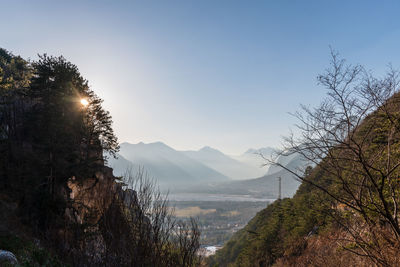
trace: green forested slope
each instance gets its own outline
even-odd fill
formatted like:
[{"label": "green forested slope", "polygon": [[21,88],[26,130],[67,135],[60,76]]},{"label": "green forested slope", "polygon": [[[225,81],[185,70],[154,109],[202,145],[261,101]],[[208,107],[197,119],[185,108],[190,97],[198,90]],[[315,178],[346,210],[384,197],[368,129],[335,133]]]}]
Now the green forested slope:
[{"label": "green forested slope", "polygon": [[[325,74],[318,77],[320,83],[328,89],[327,98],[315,109],[304,108],[304,114],[299,114],[301,136],[299,140],[289,138],[289,151],[299,153],[308,158],[317,166],[313,169],[308,169],[302,178],[303,182],[293,198],[278,200],[256,215],[245,228],[235,234],[229,242],[209,260],[211,266],[319,266],[336,266],[346,262],[346,266],[398,266],[400,262],[400,214],[399,210],[400,196],[400,101],[398,72],[390,70],[384,78],[378,79],[373,77],[361,67],[347,65],[334,54],[331,67]],[[318,260],[313,254],[318,255]]]},{"label": "green forested slope", "polygon": [[[329,220],[326,215],[329,210],[330,202],[322,193],[309,185],[310,184],[303,183],[293,198],[287,198],[276,201],[260,212],[250,221],[246,227],[236,233],[231,239],[214,257],[210,259],[210,264],[220,266],[268,266],[284,255],[285,251],[294,254],[299,253],[304,245],[303,237],[313,232],[320,231],[326,226]],[[320,174],[316,169],[312,174],[316,179]]]}]

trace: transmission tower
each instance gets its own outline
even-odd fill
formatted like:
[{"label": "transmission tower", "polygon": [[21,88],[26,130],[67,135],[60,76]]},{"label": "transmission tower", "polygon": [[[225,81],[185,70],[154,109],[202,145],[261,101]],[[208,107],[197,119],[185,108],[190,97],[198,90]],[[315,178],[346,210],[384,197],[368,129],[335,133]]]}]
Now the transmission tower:
[{"label": "transmission tower", "polygon": [[279,175],[278,180],[279,185],[278,190],[279,190],[278,193],[278,198],[280,201],[281,197],[281,181],[282,179]]}]

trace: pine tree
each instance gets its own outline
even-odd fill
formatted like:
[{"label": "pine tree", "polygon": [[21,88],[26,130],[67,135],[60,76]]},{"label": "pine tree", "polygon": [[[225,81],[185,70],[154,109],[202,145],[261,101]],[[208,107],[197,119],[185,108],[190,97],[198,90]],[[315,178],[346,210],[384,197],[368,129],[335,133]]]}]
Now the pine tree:
[{"label": "pine tree", "polygon": [[11,183],[17,180],[22,180],[23,172],[23,165],[19,157],[23,139],[23,131],[21,130],[23,123],[23,117],[26,107],[25,103],[27,90],[29,89],[30,79],[32,75],[32,70],[28,62],[20,57],[16,57],[4,49],[0,49],[0,161],[1,163],[0,168],[1,186],[9,187]]},{"label": "pine tree", "polygon": [[[54,57],[42,55],[38,61],[33,63],[35,74],[32,80],[30,95],[35,103],[32,114],[32,131],[35,136],[35,143],[41,146],[40,148],[44,153],[47,160],[48,172],[47,176],[53,188],[59,178],[61,182],[73,175],[86,174],[93,162],[102,161],[103,150],[113,154],[118,150],[118,143],[111,126],[112,124],[111,115],[101,107],[102,100],[89,88],[88,83],[81,75],[77,67],[62,57]],[[87,107],[81,104],[82,98],[88,102]],[[82,169],[86,173],[78,173]]]}]

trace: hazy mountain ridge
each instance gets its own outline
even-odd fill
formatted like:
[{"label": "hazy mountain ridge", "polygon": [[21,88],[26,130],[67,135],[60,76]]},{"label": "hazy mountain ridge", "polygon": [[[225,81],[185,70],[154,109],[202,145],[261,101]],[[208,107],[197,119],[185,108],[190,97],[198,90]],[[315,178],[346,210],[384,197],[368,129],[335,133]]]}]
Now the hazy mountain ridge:
[{"label": "hazy mountain ridge", "polygon": [[207,146],[197,151],[181,151],[185,154],[193,159],[198,161],[211,168],[233,179],[242,180],[260,176],[260,173],[264,174],[267,170],[266,168],[262,168],[261,164],[256,167],[239,160],[233,158],[225,154],[220,151]]},{"label": "hazy mountain ridge", "polygon": [[251,148],[247,150],[247,151],[240,155],[235,155],[230,157],[249,166],[252,166],[256,171],[256,175],[248,176],[253,178],[262,176],[266,174],[269,168],[269,166],[264,164],[266,164],[266,160],[263,158],[270,158],[274,155],[275,149],[270,147],[264,147],[266,148],[261,148],[257,149]]},{"label": "hazy mountain ridge", "polygon": [[[250,195],[254,197],[265,198],[269,198],[273,199],[278,197],[278,177],[281,178],[282,197],[292,197],[295,193],[301,183],[292,173],[284,169],[280,168],[275,172],[258,178],[239,181],[231,181],[225,182],[215,185],[206,185],[199,187],[187,189],[191,192],[196,193],[223,194],[230,195]],[[298,174],[302,174],[303,170],[307,166],[307,162],[301,159],[300,155],[296,155],[290,158],[292,159],[284,166],[291,170],[297,170]]]},{"label": "hazy mountain ridge", "polygon": [[[281,155],[276,158],[276,162],[281,165],[286,167],[290,166],[296,168],[301,167],[308,161],[304,159],[304,157],[296,153],[285,156]],[[269,175],[280,172],[283,168],[277,165],[271,165],[268,169],[266,175]]]},{"label": "hazy mountain ridge", "polygon": [[[271,148],[250,149],[238,157],[241,161],[226,155],[220,151],[210,147],[204,147],[197,151],[178,151],[161,142],[145,144],[141,142],[136,144],[123,143],[117,160],[110,157],[108,165],[114,168],[114,174],[122,176],[129,168],[135,173],[142,167],[150,176],[156,179],[162,188],[175,192],[234,195],[246,195],[256,197],[276,198],[278,194],[278,177],[282,177],[282,196],[287,197],[292,196],[300,184],[291,173],[279,167],[275,166],[260,168],[265,161],[259,154],[260,153],[267,158],[272,156],[275,150]],[[278,158],[278,162],[291,169],[295,169],[301,166],[302,161],[298,154]],[[245,164],[246,160],[251,163]],[[239,180],[230,180],[234,178]]]},{"label": "hazy mountain ridge", "polygon": [[261,156],[257,154],[260,150],[272,154],[273,148],[250,149],[235,159],[227,155],[216,149],[207,146],[197,151],[178,151],[161,142],[150,143],[146,144],[142,142],[135,144],[125,143],[120,144],[121,148],[116,159],[108,155],[108,166],[113,167],[115,175],[122,176],[128,168],[135,174],[141,167],[150,176],[156,179],[162,188],[166,189],[184,191],[186,190],[187,186],[197,185],[201,187],[206,186],[214,186],[218,184],[230,181],[231,179],[242,180],[263,176],[267,172],[267,168],[262,164],[263,160]]},{"label": "hazy mountain ridge", "polygon": [[122,143],[118,159],[109,159],[109,165],[114,167],[114,172],[119,175],[123,174],[129,166],[134,174],[139,168],[143,168],[146,173],[151,177],[155,178],[163,188],[169,189],[176,186],[182,187],[188,184],[220,182],[230,180],[226,176],[187,156],[160,142],[145,144],[141,142],[137,144]]}]

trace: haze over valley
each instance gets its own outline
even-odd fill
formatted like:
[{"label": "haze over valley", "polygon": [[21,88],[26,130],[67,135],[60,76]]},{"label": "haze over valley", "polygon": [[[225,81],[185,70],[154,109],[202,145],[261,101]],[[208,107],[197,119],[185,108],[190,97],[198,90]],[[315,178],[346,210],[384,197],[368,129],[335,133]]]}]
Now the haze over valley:
[{"label": "haze over valley", "polygon": [[11,0],[1,2],[0,73],[0,266],[115,267],[231,267],[366,266],[383,267],[400,266],[400,38],[399,1],[276,1],[254,0],[92,1]]},{"label": "haze over valley", "polygon": [[[296,191],[300,183],[294,175],[280,167],[267,165],[266,159],[272,159],[276,153],[275,149],[268,147],[256,149],[249,149],[239,155],[228,155],[212,147],[206,146],[196,151],[179,151],[161,142],[131,144],[126,142],[121,144],[116,159],[108,154],[108,163],[116,176],[125,176],[127,171],[134,175],[139,172],[143,172],[155,181],[162,191],[167,194],[180,219],[185,220],[195,217],[199,219],[199,225],[203,232],[201,243],[205,246],[214,246],[221,245],[231,237],[238,230],[245,226],[250,219],[259,211],[278,197],[279,191],[278,177],[281,177],[281,191],[282,197],[291,197]],[[286,157],[280,156],[276,161],[292,170],[299,169],[306,164],[297,154]]]},{"label": "haze over valley", "polygon": [[[275,149],[271,148],[249,149],[240,155],[230,156],[216,149],[206,146],[197,151],[178,151],[161,142],[149,143],[148,144],[141,142],[136,144],[122,143],[117,158],[109,156],[108,165],[114,169],[114,174],[121,177],[128,171],[136,173],[140,170],[144,171],[150,178],[154,178],[163,191],[168,191],[173,195],[179,193],[191,193],[185,195],[190,198],[190,194],[202,194],[207,201],[207,194],[219,195],[223,200],[228,196],[234,200],[234,196],[270,199],[276,198],[278,193],[278,177],[282,177],[282,188],[283,196],[288,197],[293,195],[300,183],[289,172],[277,166],[268,166],[266,159],[273,158]],[[299,156],[292,155],[287,157],[280,156],[277,162],[292,169],[298,168],[306,164]]]}]

